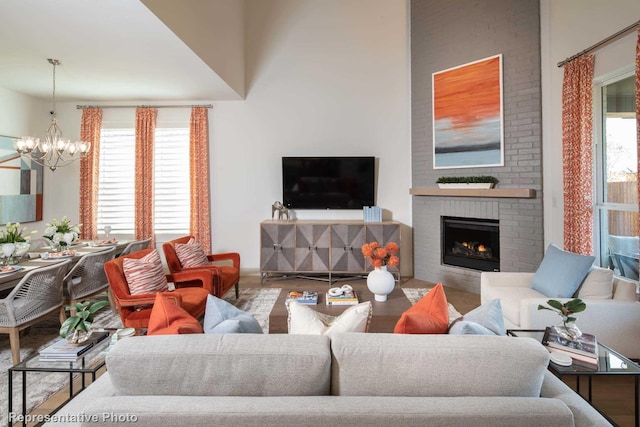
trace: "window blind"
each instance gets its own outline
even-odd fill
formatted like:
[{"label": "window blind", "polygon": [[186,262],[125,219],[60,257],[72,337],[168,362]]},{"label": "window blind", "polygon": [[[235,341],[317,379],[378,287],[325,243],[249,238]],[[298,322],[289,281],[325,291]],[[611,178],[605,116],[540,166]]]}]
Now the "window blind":
[{"label": "window blind", "polygon": [[[189,128],[157,128],[155,132],[154,159],[154,225],[156,237],[160,238],[166,234],[189,234],[190,206],[189,143]],[[135,163],[135,138],[134,129],[102,129],[101,134],[98,203],[98,229],[100,233],[107,224],[112,227],[112,234],[121,235],[134,235]]]}]

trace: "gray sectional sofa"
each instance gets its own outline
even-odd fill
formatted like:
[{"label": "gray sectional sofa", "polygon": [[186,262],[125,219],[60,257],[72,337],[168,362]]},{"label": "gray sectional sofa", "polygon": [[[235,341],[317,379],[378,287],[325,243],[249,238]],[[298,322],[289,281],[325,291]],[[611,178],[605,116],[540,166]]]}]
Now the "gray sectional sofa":
[{"label": "gray sectional sofa", "polygon": [[165,425],[194,426],[413,426],[608,426],[606,419],[546,369],[550,356],[541,344],[532,339],[497,336],[360,334],[350,333],[333,336],[236,334],[232,335],[189,335],[134,337],[120,340],[107,357],[107,372],[58,412],[47,426],[113,425],[117,421],[141,427]]}]

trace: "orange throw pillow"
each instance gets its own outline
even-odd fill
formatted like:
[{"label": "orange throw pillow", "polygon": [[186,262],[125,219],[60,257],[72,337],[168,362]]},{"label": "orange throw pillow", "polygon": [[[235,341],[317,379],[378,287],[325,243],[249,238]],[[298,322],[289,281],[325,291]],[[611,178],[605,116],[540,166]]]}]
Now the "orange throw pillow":
[{"label": "orange throw pillow", "polygon": [[203,328],[197,320],[181,307],[175,304],[169,298],[157,293],[155,302],[150,315],[148,326],[147,335],[187,334],[194,333],[203,333]]},{"label": "orange throw pillow", "polygon": [[443,334],[447,332],[449,322],[448,303],[443,288],[442,283],[438,283],[435,287],[430,290],[424,297],[414,304],[411,308],[404,312],[394,328],[394,333],[403,334]]}]

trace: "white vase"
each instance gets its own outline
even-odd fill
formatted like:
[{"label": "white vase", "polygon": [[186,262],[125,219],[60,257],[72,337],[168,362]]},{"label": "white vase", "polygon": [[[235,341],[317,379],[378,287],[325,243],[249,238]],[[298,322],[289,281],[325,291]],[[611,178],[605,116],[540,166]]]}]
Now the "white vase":
[{"label": "white vase", "polygon": [[16,248],[14,243],[4,243],[1,247],[2,252],[5,265],[9,265],[14,263],[13,254]]},{"label": "white vase", "polygon": [[395,286],[395,280],[393,275],[387,271],[387,266],[381,266],[370,272],[367,277],[367,287],[375,295],[375,301],[383,302],[387,300],[387,295],[391,293]]},{"label": "white vase", "polygon": [[71,232],[67,233],[64,233],[63,238],[63,239],[67,246],[68,247],[70,246],[74,239],[74,237],[73,233],[69,233]]}]

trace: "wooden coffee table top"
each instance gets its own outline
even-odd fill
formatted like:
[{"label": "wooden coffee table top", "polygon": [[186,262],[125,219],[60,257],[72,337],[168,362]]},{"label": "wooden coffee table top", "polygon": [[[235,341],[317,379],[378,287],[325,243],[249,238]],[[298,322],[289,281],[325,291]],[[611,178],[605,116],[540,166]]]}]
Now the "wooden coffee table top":
[{"label": "wooden coffee table top", "polygon": [[[380,333],[384,332],[392,333],[395,325],[404,311],[411,307],[411,304],[400,287],[396,285],[394,291],[388,295],[387,302],[381,302],[375,301],[374,296],[364,284],[351,284],[356,291],[360,302],[371,301],[373,310],[369,331]],[[288,333],[288,328],[287,322],[288,314],[285,303],[287,294],[291,289],[283,289],[280,294],[269,316],[269,333]],[[329,315],[338,316],[351,306],[327,306],[325,302],[325,295],[328,289],[334,287],[327,284],[310,284],[302,286],[298,290],[317,291],[319,295],[319,300],[317,305],[309,305],[310,308]],[[333,286],[341,286],[346,283],[340,283]]]}]

